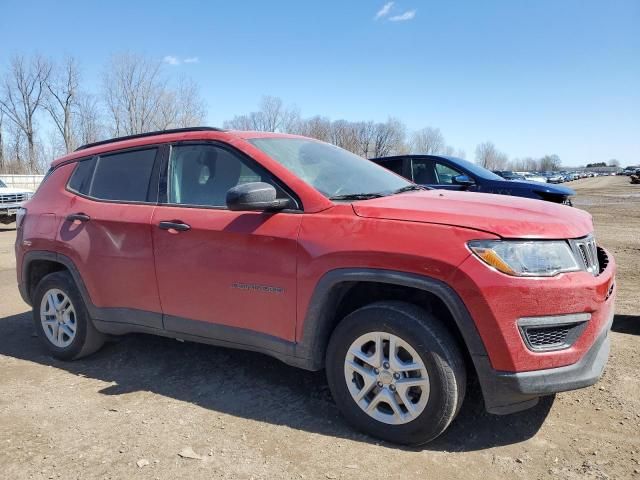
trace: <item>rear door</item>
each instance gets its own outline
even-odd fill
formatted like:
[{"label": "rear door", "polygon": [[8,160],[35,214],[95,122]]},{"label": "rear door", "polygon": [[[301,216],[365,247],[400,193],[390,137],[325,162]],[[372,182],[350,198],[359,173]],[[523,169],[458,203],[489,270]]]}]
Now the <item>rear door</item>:
[{"label": "rear door", "polygon": [[261,181],[273,184],[281,198],[289,196],[280,183],[249,157],[223,143],[187,143],[172,146],[169,158],[167,198],[153,213],[152,226],[158,284],[164,315],[164,325],[167,330],[240,343],[255,343],[257,333],[292,341],[295,337],[296,303],[296,266],[297,242],[302,216],[300,211],[281,211],[276,213],[231,211],[226,208],[225,197],[229,189],[242,183]]},{"label": "rear door", "polygon": [[92,157],[78,162],[67,185],[69,200],[66,219],[61,224],[58,234],[65,255],[71,258],[79,270],[94,305],[103,311],[101,319],[129,323],[138,323],[161,329],[161,311],[155,275],[150,223],[157,200],[158,189],[159,151],[155,146]]}]

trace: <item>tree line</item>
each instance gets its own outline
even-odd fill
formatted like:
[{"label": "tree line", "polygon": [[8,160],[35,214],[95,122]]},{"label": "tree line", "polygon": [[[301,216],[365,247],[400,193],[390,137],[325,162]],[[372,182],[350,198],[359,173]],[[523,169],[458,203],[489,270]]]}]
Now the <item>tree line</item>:
[{"label": "tree line", "polygon": [[[205,125],[207,116],[207,109],[198,84],[188,77],[173,78],[166,73],[160,60],[133,53],[121,53],[112,56],[106,63],[101,75],[101,82],[95,90],[85,89],[80,63],[72,56],[56,62],[38,55],[13,57],[4,73],[0,75],[0,173],[42,173],[53,158],[72,151],[80,145],[112,137],[136,134],[157,130]],[[439,128],[429,126],[410,132],[401,120],[391,116],[385,122],[336,120],[321,116],[303,117],[295,106],[286,105],[279,97],[264,96],[256,111],[237,115],[222,124],[227,129],[267,131],[300,134],[334,144],[367,158],[409,153],[424,154],[442,154],[466,158],[466,151],[449,146]],[[560,158],[556,155],[547,155],[541,158],[510,158],[490,141],[476,146],[475,161],[480,165],[491,170],[540,171],[560,169]]]},{"label": "tree line", "polygon": [[131,135],[155,130],[202,125],[205,121],[207,112],[197,84],[187,77],[171,78],[162,71],[162,62],[137,54],[124,53],[111,56],[102,73],[101,84],[96,91],[84,89],[82,71],[78,61],[71,56],[58,62],[39,56],[16,56],[11,59],[7,69],[0,77],[0,173],[42,173],[53,158],[73,151],[77,146],[116,136]]}]

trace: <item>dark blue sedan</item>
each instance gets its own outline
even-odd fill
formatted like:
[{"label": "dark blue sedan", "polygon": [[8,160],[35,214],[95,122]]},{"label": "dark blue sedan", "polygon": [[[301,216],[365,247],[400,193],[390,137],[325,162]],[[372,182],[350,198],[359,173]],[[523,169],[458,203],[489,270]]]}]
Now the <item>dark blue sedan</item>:
[{"label": "dark blue sedan", "polygon": [[409,179],[418,184],[439,189],[460,190],[517,196],[544,200],[571,205],[570,197],[575,194],[574,190],[562,186],[530,181],[507,180],[480,166],[460,158],[438,155],[404,155],[400,156],[373,158],[372,161]]}]

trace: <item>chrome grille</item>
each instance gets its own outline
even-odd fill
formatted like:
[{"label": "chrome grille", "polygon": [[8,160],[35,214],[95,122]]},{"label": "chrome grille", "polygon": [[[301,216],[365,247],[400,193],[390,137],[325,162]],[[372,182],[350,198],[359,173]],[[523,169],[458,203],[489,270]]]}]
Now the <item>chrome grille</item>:
[{"label": "chrome grille", "polygon": [[17,194],[0,194],[0,204],[9,204],[22,202],[27,200],[27,194],[21,193]]},{"label": "chrome grille", "polygon": [[570,240],[571,247],[577,260],[581,265],[582,268],[595,276],[600,273],[598,254],[596,243],[594,238],[591,234],[587,236],[579,239]]}]

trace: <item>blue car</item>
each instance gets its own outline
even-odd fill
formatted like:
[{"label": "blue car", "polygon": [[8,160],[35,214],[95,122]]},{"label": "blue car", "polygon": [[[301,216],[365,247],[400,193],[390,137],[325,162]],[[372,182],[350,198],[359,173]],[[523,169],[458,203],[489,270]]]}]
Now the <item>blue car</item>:
[{"label": "blue car", "polygon": [[372,161],[409,179],[418,184],[438,189],[459,190],[517,196],[544,200],[562,204],[571,205],[570,197],[576,193],[572,189],[557,185],[530,181],[512,180],[507,180],[480,166],[460,158],[440,155],[403,155],[397,156],[374,158]]}]

